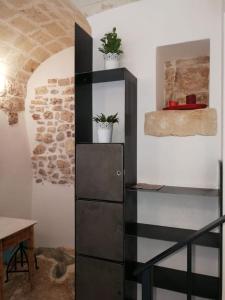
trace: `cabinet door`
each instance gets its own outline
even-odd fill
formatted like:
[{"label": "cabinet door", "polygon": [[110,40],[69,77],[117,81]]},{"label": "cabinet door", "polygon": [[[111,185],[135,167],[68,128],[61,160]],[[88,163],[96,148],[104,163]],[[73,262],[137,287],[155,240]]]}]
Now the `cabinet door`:
[{"label": "cabinet door", "polygon": [[123,300],[123,281],[124,277],[123,273],[123,266],[119,264],[86,257],[78,256],[76,260],[76,296],[76,300]]},{"label": "cabinet door", "polygon": [[123,227],[123,204],[117,203],[112,203],[93,201],[88,201],[78,200],[76,204],[76,251],[79,253],[91,256],[103,258],[113,260],[119,261],[123,261],[124,248],[123,245],[124,240]]},{"label": "cabinet door", "polygon": [[115,201],[123,201],[123,144],[78,144],[76,147],[76,194],[78,198],[100,199],[104,200]]}]

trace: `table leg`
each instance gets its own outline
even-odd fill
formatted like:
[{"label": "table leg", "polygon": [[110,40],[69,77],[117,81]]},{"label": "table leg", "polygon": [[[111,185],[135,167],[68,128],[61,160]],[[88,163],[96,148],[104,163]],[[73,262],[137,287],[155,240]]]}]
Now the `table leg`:
[{"label": "table leg", "polygon": [[0,300],[3,300],[3,290],[4,278],[4,274],[3,259],[3,248],[2,241],[0,241]]},{"label": "table leg", "polygon": [[27,240],[28,246],[28,253],[29,269],[29,276],[31,288],[31,290],[34,286],[33,280],[34,272],[34,230],[33,225],[30,229],[30,235],[28,241]]}]

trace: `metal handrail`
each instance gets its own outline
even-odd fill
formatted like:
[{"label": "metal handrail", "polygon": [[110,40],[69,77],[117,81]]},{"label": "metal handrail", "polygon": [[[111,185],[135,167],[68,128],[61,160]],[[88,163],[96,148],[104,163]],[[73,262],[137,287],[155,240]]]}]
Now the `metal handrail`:
[{"label": "metal handrail", "polygon": [[134,275],[137,276],[151,269],[154,265],[170,255],[173,254],[182,248],[192,244],[192,242],[201,236],[209,231],[217,227],[225,222],[225,215],[210,223],[194,233],[189,236],[186,240],[179,242],[161,253],[156,256],[139,267],[134,271]]}]

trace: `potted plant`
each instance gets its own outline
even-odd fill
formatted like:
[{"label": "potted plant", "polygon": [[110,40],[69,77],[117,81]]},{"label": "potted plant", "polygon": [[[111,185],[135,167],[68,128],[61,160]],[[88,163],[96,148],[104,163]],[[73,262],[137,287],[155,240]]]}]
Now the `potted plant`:
[{"label": "potted plant", "polygon": [[96,115],[93,119],[97,124],[98,128],[97,127],[98,141],[100,143],[111,143],[112,141],[113,124],[118,123],[119,123],[118,113],[117,113],[113,115],[105,116],[102,112],[100,115]]},{"label": "potted plant", "polygon": [[102,43],[102,48],[101,46],[98,50],[104,54],[105,68],[106,69],[111,69],[118,68],[119,66],[119,58],[121,53],[122,55],[123,51],[121,49],[122,44],[121,41],[116,32],[116,27],[114,27],[112,32],[108,33],[107,32],[101,40],[100,40]]}]

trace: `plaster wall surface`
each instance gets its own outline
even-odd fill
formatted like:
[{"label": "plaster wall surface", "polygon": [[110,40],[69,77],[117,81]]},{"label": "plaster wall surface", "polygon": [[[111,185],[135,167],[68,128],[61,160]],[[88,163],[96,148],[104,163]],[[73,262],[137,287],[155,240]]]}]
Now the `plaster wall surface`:
[{"label": "plaster wall surface", "polygon": [[[37,183],[33,179],[32,192],[32,218],[37,220],[38,224],[36,227],[36,241],[38,246],[48,246],[53,247],[64,246],[74,248],[74,185],[58,185],[48,182],[44,182],[44,184]],[[36,124],[33,120],[29,110],[29,106],[32,100],[35,96],[35,88],[44,85],[52,78],[65,78],[74,76],[74,47],[71,47],[60,52],[51,57],[41,64],[33,74],[28,82],[27,96],[26,101],[26,119],[27,129],[30,145],[30,149],[34,149],[35,144]]]},{"label": "plaster wall surface", "polygon": [[[220,158],[220,151],[221,119],[218,113],[218,136],[205,138],[201,136],[180,138],[173,137],[157,138],[144,135],[144,112],[156,110],[156,47],[196,40],[210,39],[210,72],[209,95],[210,107],[216,108],[219,112],[221,108],[221,1],[201,0],[173,0],[168,2],[161,0],[143,0],[124,6],[120,7],[89,17],[88,20],[92,28],[94,41],[94,70],[102,69],[104,64],[102,55],[98,50],[101,37],[115,26],[123,42],[124,55],[122,56],[121,65],[126,67],[138,78],[138,182],[144,182],[171,185],[202,187],[216,187],[218,183],[218,172],[217,165]],[[97,99],[98,87],[96,86],[94,91]],[[109,101],[114,98],[114,92],[111,97],[106,97]],[[198,13],[204,10],[204,14]]]},{"label": "plaster wall surface", "polygon": [[[99,39],[116,25],[118,33],[122,39],[124,54],[121,60],[121,65],[126,67],[138,78],[138,182],[142,182],[177,186],[210,187],[214,188],[218,186],[218,161],[221,157],[221,64],[222,30],[221,17],[222,1],[200,0],[173,0],[169,1],[159,0],[143,0],[135,3],[110,10],[88,18],[91,27],[94,40],[94,70],[103,69],[104,65],[102,54],[97,50],[100,44]],[[199,136],[189,137],[167,137],[159,138],[144,135],[144,116],[145,112],[156,110],[156,49],[160,46],[193,41],[203,40],[210,39],[210,72],[209,95],[210,106],[218,111],[218,131],[216,136],[208,137]],[[217,199],[208,197],[191,197],[187,195],[169,195],[140,193],[138,199],[138,222],[150,224],[198,229],[218,217],[218,204]],[[194,265],[194,270],[199,273],[216,275],[218,271],[218,253],[213,248],[197,247]],[[170,243],[140,238],[138,242],[138,259],[143,262],[169,247]],[[165,266],[186,270],[186,252],[183,251],[162,263]],[[156,299],[165,300],[185,300],[187,296],[157,289],[156,294]],[[104,93],[108,103],[112,103],[116,94],[116,106],[118,102],[120,85],[117,93],[113,82],[114,93]],[[94,88],[94,101],[98,102],[103,93],[97,85]],[[113,112],[117,110],[117,105],[114,109],[110,107]],[[120,95],[122,104],[124,94]],[[108,86],[109,92],[111,87],[110,82]],[[101,111],[101,106],[96,110]],[[139,288],[139,298],[141,293]]]},{"label": "plaster wall surface", "polygon": [[24,113],[21,113],[19,117],[19,123],[13,126],[9,126],[7,116],[4,112],[0,112],[0,134],[1,138],[0,163],[0,215],[5,217],[28,218],[32,217],[31,216],[32,181],[31,162],[28,141],[26,132],[25,117]]}]

